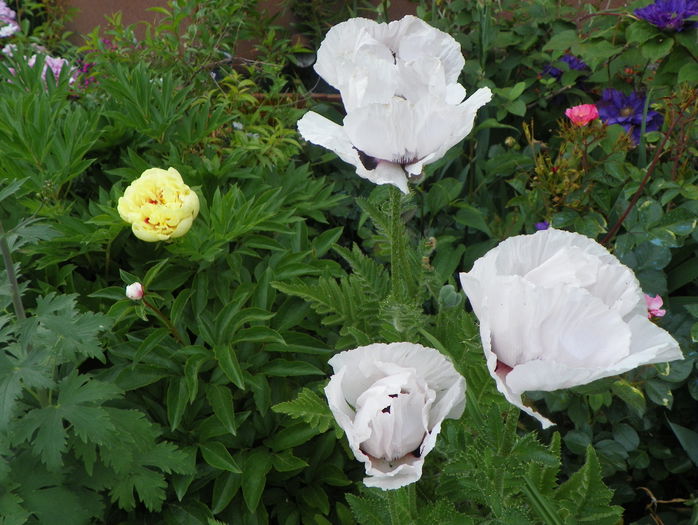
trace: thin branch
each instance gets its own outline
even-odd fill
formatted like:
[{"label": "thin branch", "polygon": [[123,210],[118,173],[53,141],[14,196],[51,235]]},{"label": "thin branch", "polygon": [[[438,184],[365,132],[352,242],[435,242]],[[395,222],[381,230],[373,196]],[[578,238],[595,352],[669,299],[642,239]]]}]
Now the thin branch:
[{"label": "thin branch", "polygon": [[663,141],[657,149],[644,177],[641,182],[639,187],[633,195],[626,209],[606,235],[601,242],[602,245],[606,245],[614,237],[642,194],[646,185],[654,171],[673,130],[682,118],[677,118],[672,123],[670,127],[664,136]]}]

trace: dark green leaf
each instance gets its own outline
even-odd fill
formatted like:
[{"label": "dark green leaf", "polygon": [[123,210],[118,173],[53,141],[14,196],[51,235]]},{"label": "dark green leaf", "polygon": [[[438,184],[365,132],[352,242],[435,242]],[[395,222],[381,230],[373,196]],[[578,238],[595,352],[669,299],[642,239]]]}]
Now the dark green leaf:
[{"label": "dark green leaf", "polygon": [[225,446],[221,443],[217,441],[210,441],[199,445],[202,456],[207,463],[214,468],[240,474],[242,471],[233,458]]}]

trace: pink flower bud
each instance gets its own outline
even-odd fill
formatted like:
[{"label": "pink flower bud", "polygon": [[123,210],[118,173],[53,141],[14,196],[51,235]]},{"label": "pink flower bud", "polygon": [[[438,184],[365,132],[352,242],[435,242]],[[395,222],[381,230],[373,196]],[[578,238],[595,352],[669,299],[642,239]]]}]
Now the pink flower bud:
[{"label": "pink flower bud", "polygon": [[595,105],[591,104],[584,104],[571,107],[565,110],[565,114],[572,122],[575,126],[586,126],[591,121],[599,117],[598,111]]},{"label": "pink flower bud", "polygon": [[645,293],[645,300],[647,305],[648,311],[648,318],[657,317],[662,317],[666,314],[666,310],[660,308],[663,304],[663,300],[659,294],[653,297]]},{"label": "pink flower bud", "polygon": [[142,284],[138,282],[126,286],[125,293],[127,297],[132,300],[137,301],[142,299],[144,295],[144,290]]}]

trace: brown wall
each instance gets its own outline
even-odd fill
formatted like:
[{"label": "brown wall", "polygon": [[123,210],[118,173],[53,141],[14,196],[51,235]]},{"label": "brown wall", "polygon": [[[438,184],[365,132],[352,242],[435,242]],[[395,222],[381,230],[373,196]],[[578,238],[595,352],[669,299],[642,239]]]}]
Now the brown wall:
[{"label": "brown wall", "polygon": [[105,27],[107,22],[105,17],[118,12],[122,12],[122,24],[127,25],[135,24],[142,21],[153,23],[162,15],[148,11],[148,7],[167,7],[167,0],[66,0],[66,5],[77,9],[75,16],[67,25],[67,29],[75,33],[78,38],[82,35],[89,33],[97,26]]},{"label": "brown wall", "polygon": [[[167,7],[167,0],[64,0],[67,6],[78,9],[75,15],[66,28],[75,34],[73,40],[77,45],[82,43],[81,35],[87,34],[97,26],[105,27],[107,22],[105,17],[118,11],[122,12],[122,24],[127,25],[136,24],[143,21],[153,23],[162,15],[148,11],[147,8],[156,6]],[[284,9],[285,0],[259,0],[260,9],[266,10],[271,14],[279,13],[279,17],[275,20],[275,24],[282,25],[291,25],[292,17],[288,9]],[[414,14],[416,5],[409,0],[391,0],[389,10],[390,19],[398,19],[407,14]],[[136,26],[136,35],[143,36],[143,27]]]},{"label": "brown wall", "polygon": [[[82,43],[81,35],[87,34],[99,25],[103,27],[107,24],[105,16],[118,11],[122,12],[122,22],[125,26],[144,21],[152,23],[156,21],[160,15],[147,10],[147,8],[157,6],[166,7],[168,0],[63,0],[68,6],[78,8],[75,17],[68,25],[67,29],[75,33],[73,40],[77,45]],[[292,17],[289,11],[284,8],[284,0],[259,0],[260,9],[266,9],[270,14],[279,13],[279,17],[274,22],[279,25],[291,25]],[[578,7],[582,13],[590,3],[600,9],[612,9],[627,5],[630,0],[566,0],[568,5]],[[410,0],[390,0],[389,15],[392,20],[401,18],[406,14],[415,14],[415,4]],[[142,37],[143,27],[137,27],[137,35]],[[246,51],[241,49],[242,54],[246,56]],[[374,4],[378,4],[381,0],[375,0]]]}]

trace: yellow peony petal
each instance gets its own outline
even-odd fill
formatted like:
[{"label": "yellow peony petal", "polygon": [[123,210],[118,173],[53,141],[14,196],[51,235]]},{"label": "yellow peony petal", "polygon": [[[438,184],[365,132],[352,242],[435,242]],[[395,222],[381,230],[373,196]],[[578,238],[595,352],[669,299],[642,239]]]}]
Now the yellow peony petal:
[{"label": "yellow peony petal", "polygon": [[182,177],[176,169],[172,168],[165,170],[158,168],[151,168],[144,171],[140,177],[132,182],[118,201],[117,210],[122,219],[131,224],[134,235],[143,241],[154,242],[182,236],[188,231],[199,211],[199,200],[197,194],[183,182]]}]

